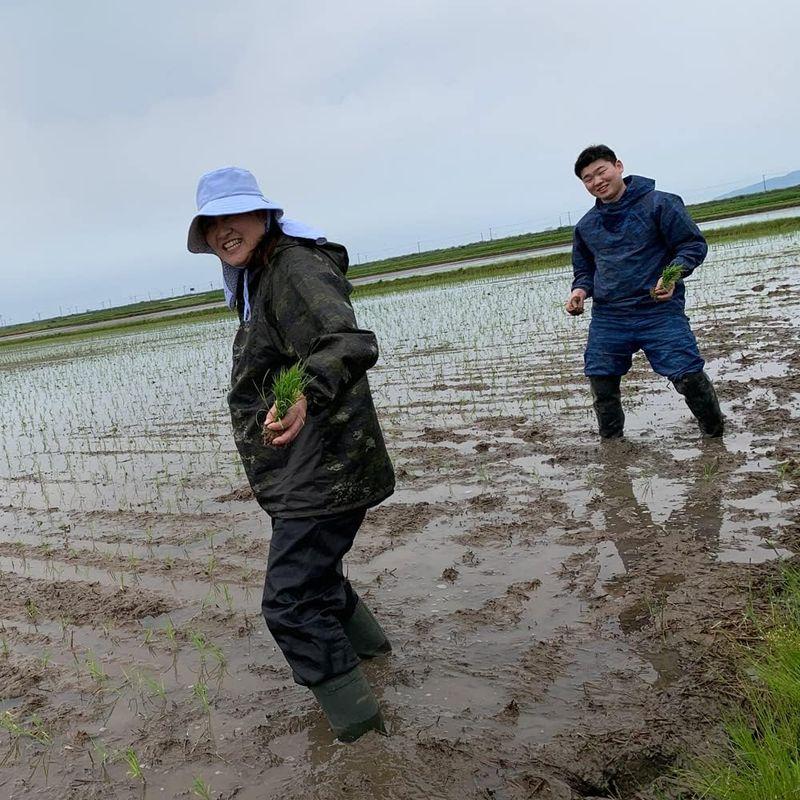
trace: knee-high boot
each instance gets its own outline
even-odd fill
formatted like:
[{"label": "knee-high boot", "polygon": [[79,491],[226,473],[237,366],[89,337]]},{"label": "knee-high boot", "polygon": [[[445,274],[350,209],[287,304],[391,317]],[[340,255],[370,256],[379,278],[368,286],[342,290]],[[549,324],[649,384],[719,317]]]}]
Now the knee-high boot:
[{"label": "knee-high boot", "polygon": [[590,376],[589,380],[593,399],[593,406],[597,417],[600,437],[604,439],[619,438],[623,436],[624,422],[624,413],[622,408],[620,386],[621,376]]},{"label": "knee-high boot", "polygon": [[678,392],[684,396],[687,405],[697,420],[701,431],[706,437],[721,437],[724,429],[724,421],[715,390],[711,381],[704,372],[696,372],[684,375],[674,380],[673,384]]}]

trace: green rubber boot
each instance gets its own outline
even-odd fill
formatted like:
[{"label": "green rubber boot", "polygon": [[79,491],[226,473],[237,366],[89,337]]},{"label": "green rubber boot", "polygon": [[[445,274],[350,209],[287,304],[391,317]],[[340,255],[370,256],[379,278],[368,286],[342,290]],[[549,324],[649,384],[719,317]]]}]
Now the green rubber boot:
[{"label": "green rubber boot", "polygon": [[386,730],[380,709],[369,684],[359,665],[349,672],[326,681],[310,688],[326,715],[330,724],[338,739],[343,742],[353,742],[369,731],[375,730],[386,735]]},{"label": "green rubber boot", "polygon": [[382,628],[364,602],[360,598],[353,614],[347,622],[343,624],[344,631],[353,648],[360,658],[371,658],[391,652],[391,644]]}]

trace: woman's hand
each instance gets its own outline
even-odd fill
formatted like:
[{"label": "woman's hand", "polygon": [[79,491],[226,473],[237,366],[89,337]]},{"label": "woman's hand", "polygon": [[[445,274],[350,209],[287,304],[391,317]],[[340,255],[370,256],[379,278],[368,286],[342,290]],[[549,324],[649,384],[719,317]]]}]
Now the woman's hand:
[{"label": "woman's hand", "polygon": [[299,399],[292,405],[280,420],[275,420],[276,409],[275,404],[271,407],[267,415],[264,425],[265,430],[270,430],[275,437],[271,442],[271,446],[280,447],[288,445],[298,436],[305,422],[307,413],[307,401],[305,396],[301,395]]},{"label": "woman's hand", "polygon": [[673,283],[668,290],[663,288],[662,278],[659,278],[652,295],[653,299],[658,302],[663,302],[672,298],[675,290],[676,283]]}]

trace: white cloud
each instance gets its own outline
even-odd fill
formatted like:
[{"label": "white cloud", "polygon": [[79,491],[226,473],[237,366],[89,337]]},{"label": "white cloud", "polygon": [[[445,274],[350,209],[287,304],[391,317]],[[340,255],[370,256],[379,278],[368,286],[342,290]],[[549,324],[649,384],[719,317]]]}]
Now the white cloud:
[{"label": "white cloud", "polygon": [[661,186],[699,200],[707,187],[800,167],[796,153],[800,111],[794,99],[800,71],[793,35],[800,13],[789,1],[772,3],[769,13],[748,3],[674,1],[668,7],[629,1],[599,5],[589,0],[544,3],[410,2],[399,7],[365,2],[219,3],[193,2],[120,4],[82,3],[80,16],[64,3],[8,3],[0,12],[0,136],[6,157],[0,165],[4,285],[0,314],[15,321],[58,311],[58,305],[83,307],[214,279],[214,259],[188,256],[183,249],[198,174],[234,162],[255,171],[266,193],[285,204],[289,214],[318,224],[355,254],[407,251],[420,239],[431,246],[512,223],[542,221],[589,205],[570,169],[576,153],[588,142],[605,141],[616,148],[630,170],[655,176]]}]

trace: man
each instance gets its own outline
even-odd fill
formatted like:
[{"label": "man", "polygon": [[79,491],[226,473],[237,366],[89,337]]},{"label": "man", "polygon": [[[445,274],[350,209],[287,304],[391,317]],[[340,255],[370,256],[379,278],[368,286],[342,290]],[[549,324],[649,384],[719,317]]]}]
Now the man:
[{"label": "man", "polygon": [[[643,350],[655,372],[668,378],[684,397],[704,436],[719,437],[723,432],[723,419],[713,385],[703,370],[704,363],[684,310],[685,292],[683,281],[705,259],[708,245],[678,196],[655,190],[654,180],[634,175],[623,178],[623,164],[605,144],[588,147],[578,157],[573,170],[597,203],[578,223],[574,229],[572,255],[574,278],[566,310],[570,315],[582,315],[586,298],[593,297],[592,317],[585,357],[585,375],[589,378],[600,435],[604,440],[623,436],[624,416],[620,396],[620,378],[630,370],[633,353]],[[661,277],[665,266],[679,265],[682,277],[672,286],[663,287]]]}]

